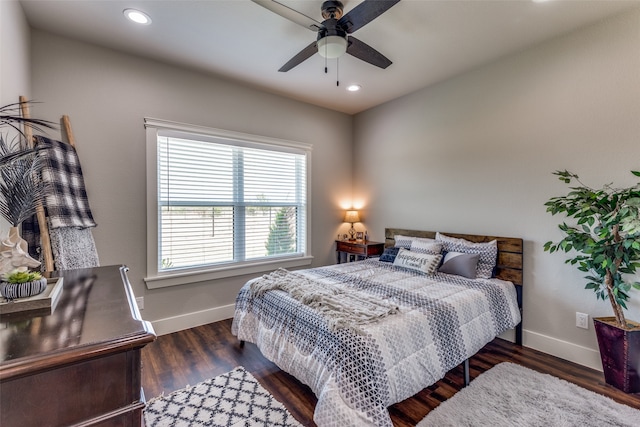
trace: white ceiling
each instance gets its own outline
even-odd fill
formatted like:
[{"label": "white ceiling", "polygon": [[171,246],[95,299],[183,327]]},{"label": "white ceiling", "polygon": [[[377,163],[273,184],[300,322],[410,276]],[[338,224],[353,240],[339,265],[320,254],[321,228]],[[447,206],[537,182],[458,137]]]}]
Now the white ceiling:
[{"label": "white ceiling", "polygon": [[[525,48],[640,5],[640,0],[554,0],[540,4],[529,0],[403,0],[369,24],[355,32],[354,36],[378,50],[394,63],[384,71],[346,54],[339,61],[339,87],[336,86],[336,60],[328,60],[329,74],[324,73],[324,59],[317,54],[288,72],[282,73],[276,70],[316,38],[314,33],[248,0],[175,0],[147,1],[133,0],[20,0],[31,27],[122,51],[230,78],[264,90],[350,114],[359,112]],[[321,0],[279,0],[285,4],[321,22]],[[138,26],[126,20],[121,11],[133,7],[150,14],[153,21],[150,26]],[[346,92],[346,86],[352,83],[361,84],[362,90],[356,93]],[[343,0],[345,14],[361,0]]]}]

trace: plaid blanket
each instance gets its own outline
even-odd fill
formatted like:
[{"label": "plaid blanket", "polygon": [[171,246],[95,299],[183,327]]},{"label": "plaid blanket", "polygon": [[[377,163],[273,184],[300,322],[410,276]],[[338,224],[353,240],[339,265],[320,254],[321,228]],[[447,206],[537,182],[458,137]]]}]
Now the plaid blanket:
[{"label": "plaid blanket", "polygon": [[90,208],[86,192],[80,163],[74,147],[68,144],[41,136],[35,136],[36,145],[48,147],[48,149],[43,151],[45,163],[42,173],[42,180],[49,184],[51,189],[45,200],[45,205],[51,228],[73,227],[78,228],[96,227]]}]

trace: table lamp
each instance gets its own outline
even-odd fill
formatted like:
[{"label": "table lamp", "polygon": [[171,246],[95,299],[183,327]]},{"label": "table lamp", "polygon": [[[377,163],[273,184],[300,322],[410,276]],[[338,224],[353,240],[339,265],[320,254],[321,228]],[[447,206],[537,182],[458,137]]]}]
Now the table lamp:
[{"label": "table lamp", "polygon": [[351,227],[349,231],[350,236],[350,240],[354,240],[355,238],[355,234],[356,232],[354,227],[354,223],[359,222],[360,222],[359,214],[357,210],[347,210],[345,214],[344,221],[345,222],[351,223]]}]

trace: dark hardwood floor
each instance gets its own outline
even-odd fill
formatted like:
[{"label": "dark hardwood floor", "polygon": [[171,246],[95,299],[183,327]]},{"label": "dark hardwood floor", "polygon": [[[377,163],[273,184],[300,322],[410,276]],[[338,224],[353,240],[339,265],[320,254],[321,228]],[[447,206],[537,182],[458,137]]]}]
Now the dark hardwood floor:
[{"label": "dark hardwood floor", "polygon": [[[142,374],[143,386],[147,399],[179,389],[227,372],[238,366],[243,366],[268,390],[287,407],[291,414],[305,426],[316,426],[312,420],[316,399],[311,390],[264,358],[255,345],[248,343],[242,348],[232,332],[230,319],[158,337],[156,341],[146,346],[142,352],[143,369]],[[470,360],[471,374],[472,379],[497,364],[506,361],[517,363],[526,367],[561,378],[630,406],[640,409],[640,394],[626,394],[606,384],[602,373],[525,347],[520,347],[501,339],[495,339]],[[414,426],[430,411],[459,391],[463,386],[462,368],[458,367],[450,372],[441,380],[410,398],[389,408],[394,426]]]}]

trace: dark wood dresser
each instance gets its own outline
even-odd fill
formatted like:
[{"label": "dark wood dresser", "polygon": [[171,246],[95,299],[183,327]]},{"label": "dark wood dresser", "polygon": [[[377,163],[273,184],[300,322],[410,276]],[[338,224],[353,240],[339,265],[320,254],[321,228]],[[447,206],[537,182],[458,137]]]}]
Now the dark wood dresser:
[{"label": "dark wood dresser", "polygon": [[64,289],[52,314],[14,313],[0,317],[0,425],[4,427],[21,426],[139,426],[143,424],[142,418],[145,401],[141,386],[141,349],[156,338],[151,324],[141,319],[124,266],[108,266],[61,272]]}]

